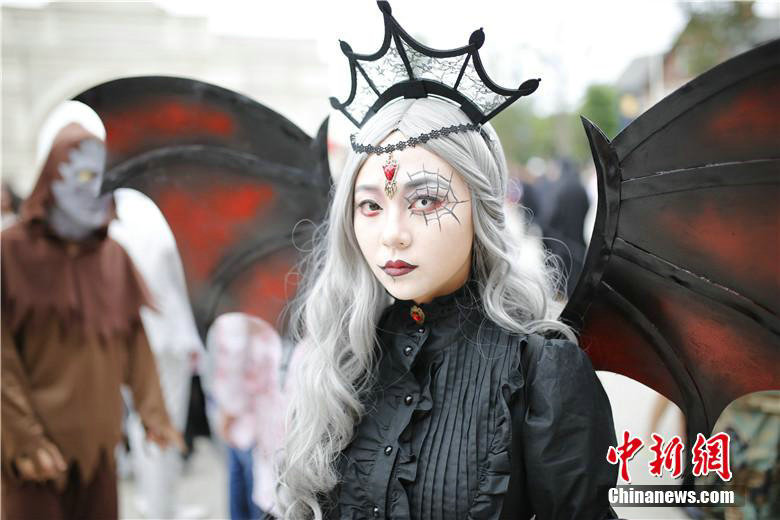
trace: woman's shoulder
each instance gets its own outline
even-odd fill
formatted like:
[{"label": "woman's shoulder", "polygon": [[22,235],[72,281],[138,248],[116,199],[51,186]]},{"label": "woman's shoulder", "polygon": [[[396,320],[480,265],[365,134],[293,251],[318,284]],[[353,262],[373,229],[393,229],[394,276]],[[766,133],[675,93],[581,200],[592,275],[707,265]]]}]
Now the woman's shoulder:
[{"label": "woman's shoulder", "polygon": [[582,356],[587,356],[577,343],[554,333],[547,334],[516,332],[507,329],[485,316],[481,316],[479,322],[471,321],[473,325],[478,325],[474,328],[479,345],[497,347],[503,349],[510,347],[522,351],[524,356],[530,356],[538,360],[555,356],[568,358]]},{"label": "woman's shoulder", "polygon": [[588,354],[575,342],[558,336],[535,333],[526,333],[512,332],[489,320],[485,320],[479,330],[476,343],[483,351],[492,353],[493,360],[509,356],[514,369],[522,374],[522,379],[529,379],[533,382],[537,380],[555,380],[564,383],[579,384],[585,379],[590,380],[596,375]]},{"label": "woman's shoulder", "polygon": [[477,346],[481,351],[491,353],[494,357],[504,355],[519,356],[523,349],[528,337],[526,334],[511,331],[498,324],[480,312],[465,316],[458,324],[463,342],[468,347]]},{"label": "woman's shoulder", "polygon": [[582,358],[588,359],[587,355],[581,347],[575,342],[563,337],[532,333],[522,335],[522,341],[524,345],[524,355],[529,357],[539,362],[549,362],[557,360],[574,360]]},{"label": "woman's shoulder", "polygon": [[601,388],[589,356],[577,343],[567,339],[555,337],[548,337],[538,334],[530,334],[525,337],[521,359],[521,370],[530,387],[556,388],[561,396],[566,395],[569,388],[584,392],[588,389],[597,390]]}]

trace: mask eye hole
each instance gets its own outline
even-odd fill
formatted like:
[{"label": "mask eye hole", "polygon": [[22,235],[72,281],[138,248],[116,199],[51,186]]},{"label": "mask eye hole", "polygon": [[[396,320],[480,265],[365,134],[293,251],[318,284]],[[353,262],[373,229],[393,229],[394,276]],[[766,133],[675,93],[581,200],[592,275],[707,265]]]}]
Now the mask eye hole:
[{"label": "mask eye hole", "polygon": [[85,183],[90,181],[94,179],[97,174],[91,170],[85,169],[80,171],[77,175],[77,180],[81,183]]}]

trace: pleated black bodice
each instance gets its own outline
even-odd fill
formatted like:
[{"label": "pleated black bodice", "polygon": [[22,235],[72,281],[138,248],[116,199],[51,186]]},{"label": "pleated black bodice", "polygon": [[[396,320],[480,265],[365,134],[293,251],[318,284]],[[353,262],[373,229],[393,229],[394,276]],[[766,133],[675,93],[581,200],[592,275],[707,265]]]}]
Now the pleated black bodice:
[{"label": "pleated black bodice", "polygon": [[434,520],[528,518],[536,514],[538,519],[613,518],[605,488],[616,483],[618,469],[605,461],[608,446],[616,445],[610,404],[586,354],[573,342],[507,333],[485,317],[474,282],[469,282],[456,292],[422,305],[425,321],[420,325],[409,316],[413,301],[397,301],[384,312],[377,331],[380,350],[375,382],[363,400],[367,410],[350,445],[343,451],[338,465],[342,480],[325,505],[328,519],[367,519],[380,518]]}]

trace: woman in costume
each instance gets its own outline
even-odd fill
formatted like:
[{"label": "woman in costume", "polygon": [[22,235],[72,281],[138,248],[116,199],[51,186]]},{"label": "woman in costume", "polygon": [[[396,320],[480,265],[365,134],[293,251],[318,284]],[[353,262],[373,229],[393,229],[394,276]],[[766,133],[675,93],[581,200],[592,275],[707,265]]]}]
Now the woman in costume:
[{"label": "woman in costume", "polygon": [[[493,129],[452,101],[407,87],[373,114],[365,116],[335,190],[325,227],[310,259],[293,322],[305,349],[297,379],[284,455],[280,467],[279,501],[285,518],[416,518],[420,519],[503,518],[613,518],[605,490],[616,483],[616,468],[604,460],[609,446],[615,442],[610,404],[589,360],[569,328],[554,318],[559,312],[553,299],[553,271],[518,265],[518,239],[507,229],[504,204],[508,177],[503,150]],[[385,8],[393,30],[401,31]]]},{"label": "woman in costume", "polygon": [[[301,316],[307,353],[302,365],[282,473],[282,495],[287,517],[382,518],[499,518],[502,513],[509,518],[606,518],[610,511],[604,487],[615,484],[617,470],[604,460],[608,447],[615,442],[610,405],[585,353],[576,344],[569,328],[551,318],[556,315],[550,278],[517,265],[517,239],[506,229],[503,203],[507,181],[506,163],[497,137],[489,125],[448,135],[392,154],[352,153],[336,187],[326,235],[308,271],[315,275],[306,292]],[[454,125],[470,124],[460,109],[443,100],[424,98],[395,101],[376,114],[359,133],[358,142],[387,145]],[[569,339],[546,339],[542,334],[560,335]],[[391,182],[383,172],[397,169]]]}]

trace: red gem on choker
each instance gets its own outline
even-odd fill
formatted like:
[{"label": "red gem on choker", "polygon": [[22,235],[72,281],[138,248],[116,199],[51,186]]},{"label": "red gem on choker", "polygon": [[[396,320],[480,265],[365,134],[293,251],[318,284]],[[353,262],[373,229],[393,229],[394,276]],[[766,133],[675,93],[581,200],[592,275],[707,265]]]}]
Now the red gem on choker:
[{"label": "red gem on choker", "polygon": [[419,306],[413,305],[410,311],[410,315],[414,321],[418,324],[422,324],[425,320],[425,316],[423,311]]}]

